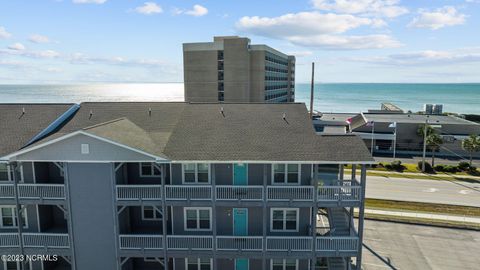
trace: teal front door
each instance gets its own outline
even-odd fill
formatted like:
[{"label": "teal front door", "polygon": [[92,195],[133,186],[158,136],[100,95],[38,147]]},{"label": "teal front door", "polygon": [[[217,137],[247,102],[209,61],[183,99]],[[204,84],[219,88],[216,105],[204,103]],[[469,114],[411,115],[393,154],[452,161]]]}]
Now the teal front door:
[{"label": "teal front door", "polygon": [[247,165],[243,163],[236,163],[238,164],[234,164],[233,173],[233,184],[236,185],[247,185]]},{"label": "teal front door", "polygon": [[236,259],[235,262],[235,270],[248,270],[249,268],[249,260],[247,259],[243,259],[243,258],[241,259]]},{"label": "teal front door", "polygon": [[233,222],[234,236],[246,236],[248,233],[248,225],[247,227],[248,219],[248,210],[245,208],[234,208],[233,211]]}]

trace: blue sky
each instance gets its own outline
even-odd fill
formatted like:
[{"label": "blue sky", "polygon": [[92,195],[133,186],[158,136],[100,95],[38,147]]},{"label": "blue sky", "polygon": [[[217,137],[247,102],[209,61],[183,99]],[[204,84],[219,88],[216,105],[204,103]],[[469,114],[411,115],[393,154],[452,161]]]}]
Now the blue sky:
[{"label": "blue sky", "polygon": [[182,42],[210,41],[214,35],[237,35],[250,37],[253,43],[264,43],[282,51],[297,56],[297,82],[309,82],[310,62],[316,61],[316,81],[324,82],[480,82],[480,0],[296,0],[188,1],[157,0],[153,1],[119,0],[18,0],[0,2],[0,83],[79,83],[102,82],[182,82]]}]

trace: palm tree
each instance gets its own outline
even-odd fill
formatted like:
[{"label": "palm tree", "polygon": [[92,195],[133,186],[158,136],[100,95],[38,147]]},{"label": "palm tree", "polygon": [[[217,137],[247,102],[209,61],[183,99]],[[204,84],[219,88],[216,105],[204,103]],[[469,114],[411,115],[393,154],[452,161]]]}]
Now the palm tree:
[{"label": "palm tree", "polygon": [[434,167],[435,151],[437,151],[443,143],[443,140],[441,136],[436,133],[435,129],[431,126],[427,124],[426,128],[425,125],[420,125],[418,129],[417,130],[417,135],[423,138],[425,130],[426,130],[426,142],[425,142],[427,146],[432,152],[432,164],[431,162],[432,167]]},{"label": "palm tree", "polygon": [[431,164],[433,168],[435,165],[434,161],[435,157],[435,153],[440,147],[442,143],[443,145],[443,138],[439,135],[437,133],[433,133],[429,135],[428,134],[426,141],[428,147],[432,152],[432,162]]},{"label": "palm tree", "polygon": [[478,152],[480,151],[480,137],[474,134],[472,134],[467,138],[462,141],[462,147],[465,151],[469,152],[470,158],[470,166],[472,166],[473,153]]}]

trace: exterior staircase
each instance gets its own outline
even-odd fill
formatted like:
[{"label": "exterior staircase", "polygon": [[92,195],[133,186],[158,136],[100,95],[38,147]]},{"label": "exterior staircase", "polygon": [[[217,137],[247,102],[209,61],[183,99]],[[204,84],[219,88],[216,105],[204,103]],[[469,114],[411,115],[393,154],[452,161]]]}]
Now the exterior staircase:
[{"label": "exterior staircase", "polygon": [[[340,207],[338,208],[328,208],[328,214],[330,227],[330,235],[339,236],[350,236],[351,232],[350,227],[351,222],[353,222],[349,216],[345,208]],[[350,258],[336,257],[330,257],[327,259],[328,265],[328,270],[345,270],[350,269],[348,263],[346,263],[350,261]]]}]

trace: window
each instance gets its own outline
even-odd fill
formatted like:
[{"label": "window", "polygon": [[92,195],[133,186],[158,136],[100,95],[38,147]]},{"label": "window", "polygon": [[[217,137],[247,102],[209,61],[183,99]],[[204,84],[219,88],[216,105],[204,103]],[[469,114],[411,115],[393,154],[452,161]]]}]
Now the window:
[{"label": "window", "polygon": [[299,184],[300,180],[300,164],[273,164],[272,172],[273,184]]},{"label": "window", "polygon": [[142,220],[159,220],[163,217],[162,216],[161,212],[152,206],[142,206]]},{"label": "window", "polygon": [[273,270],[297,270],[298,268],[298,260],[292,259],[272,259],[271,261],[271,265],[270,269]]},{"label": "window", "polygon": [[[3,266],[5,270],[18,270],[22,269],[20,264],[22,263],[20,262],[10,262],[4,261]],[[29,262],[25,262],[23,270],[28,270],[32,269],[31,262],[32,261],[27,261]]]},{"label": "window", "polygon": [[299,208],[271,208],[271,231],[298,231],[298,220]]},{"label": "window", "polygon": [[184,224],[185,230],[211,230],[211,208],[207,207],[203,207],[201,208],[184,208]]},{"label": "window", "polygon": [[157,165],[154,163],[140,163],[140,176],[143,177],[156,177],[161,176],[161,172]]},{"label": "window", "polygon": [[210,181],[210,168],[209,164],[203,163],[189,163],[187,164],[183,164],[183,177],[184,183],[195,183],[208,184]]},{"label": "window", "polygon": [[[16,228],[18,225],[18,221],[17,219],[15,207],[11,206],[7,207],[0,207],[0,209],[1,227],[5,227]],[[24,228],[27,228],[26,208],[22,208],[22,223]]]},{"label": "window", "polygon": [[187,270],[211,270],[212,268],[212,259],[208,258],[185,258],[186,262]]}]

